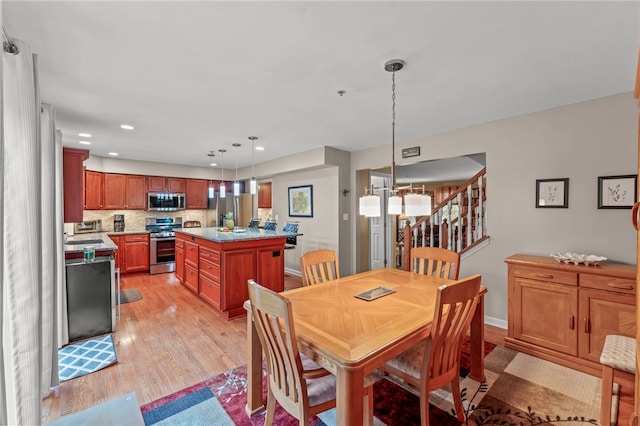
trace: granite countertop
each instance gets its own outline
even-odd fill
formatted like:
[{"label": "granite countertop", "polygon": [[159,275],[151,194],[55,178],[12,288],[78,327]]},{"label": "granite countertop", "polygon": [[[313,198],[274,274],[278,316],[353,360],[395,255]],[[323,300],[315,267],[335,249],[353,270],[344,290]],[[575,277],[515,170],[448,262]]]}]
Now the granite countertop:
[{"label": "granite countertop", "polygon": [[95,233],[88,233],[69,236],[64,246],[64,253],[74,253],[83,252],[86,247],[91,247],[95,249],[95,251],[113,251],[118,249],[118,246],[111,240],[106,232],[99,232]]},{"label": "granite countertop", "polygon": [[222,243],[227,242],[232,242],[285,237],[290,236],[299,236],[304,234],[292,232],[285,232],[281,230],[269,230],[250,228],[235,228],[243,230],[240,232],[222,232],[219,227],[210,227],[204,228],[176,229],[174,232]]},{"label": "granite countertop", "polygon": [[109,235],[119,236],[124,235],[143,234],[147,234],[150,232],[147,230],[128,230],[119,232],[113,231],[111,231],[105,232]]}]

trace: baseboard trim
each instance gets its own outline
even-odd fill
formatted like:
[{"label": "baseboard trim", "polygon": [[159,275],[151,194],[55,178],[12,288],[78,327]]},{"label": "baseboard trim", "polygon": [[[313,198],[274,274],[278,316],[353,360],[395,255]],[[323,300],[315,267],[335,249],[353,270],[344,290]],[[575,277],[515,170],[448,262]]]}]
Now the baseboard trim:
[{"label": "baseboard trim", "polygon": [[286,267],[284,269],[285,274],[292,275],[300,277],[302,277],[301,271],[296,270]]},{"label": "baseboard trim", "polygon": [[489,325],[506,330],[508,327],[508,323],[506,320],[502,320],[500,319],[487,316],[485,316],[484,321],[486,325]]}]

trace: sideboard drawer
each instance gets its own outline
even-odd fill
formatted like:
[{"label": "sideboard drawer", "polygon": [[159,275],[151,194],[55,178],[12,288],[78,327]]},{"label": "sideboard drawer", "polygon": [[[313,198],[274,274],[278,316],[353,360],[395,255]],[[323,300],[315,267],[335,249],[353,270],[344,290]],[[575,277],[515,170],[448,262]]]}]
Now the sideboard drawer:
[{"label": "sideboard drawer", "polygon": [[615,277],[581,273],[580,276],[580,287],[583,287],[622,293],[627,294],[636,294],[636,284],[635,280]]},{"label": "sideboard drawer", "polygon": [[513,272],[515,276],[522,278],[537,280],[541,280],[546,282],[550,282],[567,285],[577,286],[578,282],[578,274],[574,272],[563,271],[559,271],[551,269],[517,266],[513,266]]}]

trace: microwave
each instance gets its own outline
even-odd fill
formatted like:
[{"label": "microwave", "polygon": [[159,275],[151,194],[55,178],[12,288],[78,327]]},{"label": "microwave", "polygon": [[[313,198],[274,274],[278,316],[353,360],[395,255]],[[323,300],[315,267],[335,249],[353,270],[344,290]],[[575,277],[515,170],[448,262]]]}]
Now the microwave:
[{"label": "microwave", "polygon": [[147,210],[152,211],[172,211],[183,210],[186,208],[185,199],[186,198],[184,193],[162,193],[148,192],[148,199]]}]

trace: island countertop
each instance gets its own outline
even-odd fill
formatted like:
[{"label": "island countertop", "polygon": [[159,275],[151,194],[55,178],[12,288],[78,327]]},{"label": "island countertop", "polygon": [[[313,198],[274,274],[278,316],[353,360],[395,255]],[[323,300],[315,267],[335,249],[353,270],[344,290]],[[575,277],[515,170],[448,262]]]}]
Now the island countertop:
[{"label": "island countertop", "polygon": [[64,250],[65,254],[74,253],[82,253],[86,247],[92,247],[96,252],[101,251],[114,251],[118,249],[118,246],[111,240],[106,232],[98,232],[96,233],[90,233],[77,235],[68,237],[68,238],[64,245]]},{"label": "island countertop", "polygon": [[220,243],[231,242],[237,242],[253,240],[269,239],[303,235],[295,232],[285,232],[281,230],[268,230],[252,228],[238,228],[243,231],[220,231],[220,227],[209,227],[207,228],[188,228],[176,229],[175,233],[183,234],[216,242]]}]

